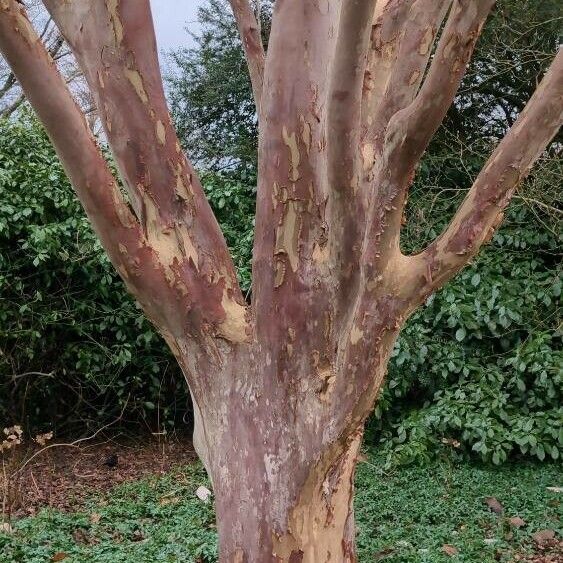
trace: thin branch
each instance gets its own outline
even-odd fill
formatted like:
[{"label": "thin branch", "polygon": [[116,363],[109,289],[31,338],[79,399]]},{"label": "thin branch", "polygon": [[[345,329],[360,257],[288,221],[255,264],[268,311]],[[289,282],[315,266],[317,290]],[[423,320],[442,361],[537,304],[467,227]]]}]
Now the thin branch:
[{"label": "thin branch", "polygon": [[426,281],[426,290],[440,287],[467,263],[478,251],[482,245],[490,240],[503,218],[503,211],[517,187],[563,124],[563,47],[558,53],[538,88],[513,126],[498,146],[479,175],[447,229],[422,253],[412,258]]},{"label": "thin branch", "polygon": [[25,100],[25,97],[23,93],[20,93],[11,103],[0,111],[0,116],[3,118],[7,118],[11,116],[21,106]]},{"label": "thin branch", "polygon": [[130,396],[128,396],[118,417],[114,420],[106,424],[97,430],[92,435],[75,440],[69,443],[57,443],[46,446],[36,452],[21,465],[10,477],[11,479],[23,471],[31,461],[49,449],[60,447],[72,447],[77,448],[82,443],[93,439],[102,432],[115,424],[121,420],[128,404]]},{"label": "thin branch", "polygon": [[[234,15],[236,20],[249,70],[253,93],[258,115],[261,113],[261,101],[263,89],[265,62],[265,52],[261,36],[260,13],[255,14],[250,4],[249,0],[229,0]],[[258,3],[258,11],[261,5]]]}]

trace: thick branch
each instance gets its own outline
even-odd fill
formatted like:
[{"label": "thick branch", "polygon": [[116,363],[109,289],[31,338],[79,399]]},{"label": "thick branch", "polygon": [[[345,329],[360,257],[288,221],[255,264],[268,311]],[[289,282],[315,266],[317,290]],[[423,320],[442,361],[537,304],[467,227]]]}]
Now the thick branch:
[{"label": "thick branch", "polygon": [[265,53],[261,35],[261,27],[259,21],[260,17],[260,13],[255,14],[251,8],[249,0],[229,0],[234,15],[236,20],[249,70],[254,98],[258,114],[261,112],[261,101],[263,89],[265,58]]},{"label": "thick branch", "polygon": [[[400,256],[399,242],[402,218],[408,189],[414,177],[415,168],[444,117],[454,98],[473,52],[477,40],[494,0],[455,0],[442,34],[425,81],[412,103],[392,116],[386,129],[382,155],[378,161],[373,184],[376,189],[370,222],[370,229],[366,238],[369,247],[364,258],[367,264],[385,263],[391,256]],[[418,66],[418,70],[411,66],[417,81],[422,72],[434,37],[435,27],[426,25],[414,36],[415,44],[418,40],[418,50],[426,52],[419,57],[413,56],[406,58]],[[432,15],[437,23],[441,19],[445,5],[440,5]],[[408,72],[397,71],[396,76],[403,81],[411,82]],[[418,0],[417,5],[423,6],[426,0]],[[417,13],[416,17],[424,19],[424,13]],[[407,92],[413,87],[406,84]]]},{"label": "thick branch", "polygon": [[422,82],[428,62],[432,54],[434,41],[440,26],[451,4],[451,0],[418,0],[410,7],[407,20],[402,29],[400,39],[396,48],[396,62],[392,66],[385,90],[377,107],[374,112],[370,126],[370,141],[375,144],[374,153],[379,154],[383,144],[384,133],[392,116],[412,102]]},{"label": "thick branch", "polygon": [[490,240],[503,217],[503,211],[517,187],[563,124],[563,48],[561,48],[538,88],[513,126],[498,146],[483,169],[445,232],[421,254],[413,258],[421,275],[425,277],[425,293],[440,287],[475,256],[482,245]]},{"label": "thick branch", "polygon": [[[144,304],[148,314],[160,325],[163,320],[145,298],[155,288],[166,287],[164,274],[157,267],[149,267],[153,260],[152,252],[144,243],[144,237],[135,218],[124,201],[113,177],[95,142],[79,108],[72,97],[65,82],[26,16],[24,9],[14,0],[4,0],[0,5],[0,49],[22,87],[23,91],[43,123],[51,139],[67,173],[97,233],[115,266],[127,284],[131,292]],[[138,276],[139,264],[149,265],[146,269],[146,276]]]},{"label": "thick branch", "polygon": [[399,43],[402,37],[401,31],[405,24],[408,13],[415,0],[378,0],[374,12],[370,40],[370,49],[367,56],[367,62],[364,80],[362,103],[362,132],[364,137],[373,130],[373,122],[375,113],[380,104],[387,89],[388,83],[393,70],[398,62],[397,56]]},{"label": "thick branch", "polygon": [[112,150],[149,244],[157,254],[173,286],[185,293],[186,310],[200,328],[206,326],[206,332],[239,342],[247,339],[244,301],[239,288],[234,267],[221,232],[204,194],[197,175],[181,149],[168,112],[162,84],[149,0],[120,0],[93,3],[87,0],[76,0],[71,3],[47,0],[45,4],[71,47],[85,76],[96,103]]},{"label": "thick branch", "polygon": [[328,117],[329,164],[331,173],[329,179],[333,190],[349,192],[352,187],[357,188],[359,183],[357,165],[358,160],[357,148],[359,143],[362,93],[373,16],[377,0],[348,0],[342,5],[338,33],[338,37],[331,75]]}]

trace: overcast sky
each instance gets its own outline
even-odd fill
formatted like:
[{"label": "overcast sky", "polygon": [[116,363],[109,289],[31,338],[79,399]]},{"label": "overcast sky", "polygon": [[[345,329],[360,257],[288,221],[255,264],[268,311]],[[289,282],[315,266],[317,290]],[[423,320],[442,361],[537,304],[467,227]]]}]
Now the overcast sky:
[{"label": "overcast sky", "polygon": [[179,47],[188,46],[190,43],[190,38],[188,34],[184,29],[188,28],[194,31],[196,23],[196,15],[198,6],[204,3],[204,0],[151,0],[151,5],[158,45],[159,53],[166,52]]}]

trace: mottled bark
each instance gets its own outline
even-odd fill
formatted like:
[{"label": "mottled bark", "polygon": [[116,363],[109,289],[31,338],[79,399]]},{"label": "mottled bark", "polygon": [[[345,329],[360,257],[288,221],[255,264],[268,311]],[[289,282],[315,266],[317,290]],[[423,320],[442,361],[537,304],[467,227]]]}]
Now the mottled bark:
[{"label": "mottled bark", "polygon": [[0,0],[0,47],[49,134],[78,195],[118,272],[172,349],[185,374],[193,396],[196,425],[193,442],[212,479],[217,509],[221,562],[354,562],[353,475],[363,427],[380,391],[393,345],[405,320],[426,297],[459,271],[491,236],[514,190],[562,124],[563,54],[559,53],[529,104],[487,163],[447,230],[417,256],[403,256],[399,243],[405,200],[418,163],[453,100],[493,0],[277,0],[266,58],[256,20],[248,0],[231,0],[243,41],[260,118],[259,171],[252,306],[244,303],[228,251],[192,165],[180,149],[165,103],[148,0],[44,1],[75,54],[96,102],[128,196],[122,194],[63,80],[16,0]]}]

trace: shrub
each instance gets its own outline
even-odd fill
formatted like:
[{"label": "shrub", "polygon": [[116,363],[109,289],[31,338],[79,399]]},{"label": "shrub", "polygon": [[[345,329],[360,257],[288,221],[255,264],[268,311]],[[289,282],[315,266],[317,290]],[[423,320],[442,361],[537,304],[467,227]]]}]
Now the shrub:
[{"label": "shrub", "polygon": [[92,426],[96,428],[116,418],[122,412],[125,421],[145,421],[152,428],[171,422],[185,410],[187,404],[185,386],[176,364],[135,303],[127,294],[100,246],[72,190],[46,135],[31,117],[24,115],[20,121],[0,121],[0,420],[23,423],[31,431],[52,427],[62,431]]}]

